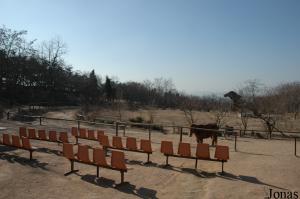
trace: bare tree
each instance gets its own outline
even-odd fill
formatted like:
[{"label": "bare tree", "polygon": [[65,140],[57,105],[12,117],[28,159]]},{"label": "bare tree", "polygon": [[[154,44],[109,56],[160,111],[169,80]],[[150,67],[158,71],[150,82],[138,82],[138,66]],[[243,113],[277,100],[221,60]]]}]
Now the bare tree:
[{"label": "bare tree", "polygon": [[162,77],[158,78],[155,78],[153,82],[153,86],[158,92],[159,93],[162,95],[167,92],[172,91],[174,88],[174,84],[172,80],[172,79],[168,78],[170,79],[165,79]]},{"label": "bare tree", "polygon": [[33,45],[36,40],[34,40],[27,42],[25,38],[26,33],[28,32],[24,30],[20,31],[17,31],[9,29],[4,26],[0,29],[0,52],[2,49],[5,53],[7,57],[16,56],[26,56],[35,54],[36,50],[33,47]]},{"label": "bare tree", "polygon": [[187,96],[189,97],[185,97],[182,101],[181,110],[184,112],[185,118],[188,124],[190,125],[194,123],[196,123],[195,112],[196,109],[199,108],[197,102],[197,101],[194,96]]},{"label": "bare tree", "polygon": [[240,114],[241,118],[242,128],[242,134],[244,135],[246,132],[248,127],[249,115],[246,113],[241,112],[241,116]]},{"label": "bare tree", "polygon": [[276,93],[275,89],[271,88],[266,88],[262,96],[256,97],[259,102],[259,108],[260,112],[257,116],[262,122],[269,134],[269,138],[273,137],[272,136],[272,132],[275,130],[280,131],[276,126],[282,114],[279,101],[278,100],[278,96]]},{"label": "bare tree", "polygon": [[51,40],[42,42],[40,51],[40,55],[44,60],[48,60],[47,61],[50,66],[54,66],[60,64],[64,63],[63,62],[62,56],[65,54],[66,54],[67,50],[66,44],[58,37],[56,37],[52,39]]},{"label": "bare tree", "polygon": [[222,126],[224,126],[226,122],[227,112],[226,112],[219,110],[215,110],[217,111],[213,111],[214,119],[215,122],[219,128]]},{"label": "bare tree", "polygon": [[280,85],[275,88],[276,95],[278,96],[278,101],[280,101],[280,106],[281,104],[282,111],[284,111],[287,113],[293,113],[293,116],[296,121],[300,111],[300,82],[290,82],[292,83],[288,83],[282,84]]},{"label": "bare tree", "polygon": [[246,131],[248,126],[248,116],[260,119],[263,123],[269,133],[269,138],[271,138],[273,130],[275,129],[277,118],[278,111],[278,107],[276,99],[278,97],[274,93],[272,89],[263,89],[262,84],[257,80],[248,80],[239,90],[239,95],[234,92],[229,92],[223,96],[229,96],[235,102],[234,96],[240,96],[238,99],[238,103],[236,103],[240,110],[241,115],[241,119],[244,129],[242,130]]},{"label": "bare tree", "polygon": [[258,109],[258,105],[257,96],[261,95],[263,90],[264,85],[258,80],[256,79],[252,79],[254,80],[249,80],[245,81],[243,85],[239,88],[239,95],[242,96],[242,101],[240,109],[241,113],[246,113],[250,111],[251,112],[255,115],[257,115],[259,111]]},{"label": "bare tree", "polygon": [[124,115],[124,111],[128,108],[126,102],[122,100],[122,97],[123,93],[121,89],[119,88],[117,89],[116,90],[116,99],[113,103],[113,108],[117,110],[118,119],[121,121],[123,120]]},{"label": "bare tree", "polygon": [[153,124],[155,119],[156,112],[154,107],[149,107],[147,108],[148,122],[151,124]]}]

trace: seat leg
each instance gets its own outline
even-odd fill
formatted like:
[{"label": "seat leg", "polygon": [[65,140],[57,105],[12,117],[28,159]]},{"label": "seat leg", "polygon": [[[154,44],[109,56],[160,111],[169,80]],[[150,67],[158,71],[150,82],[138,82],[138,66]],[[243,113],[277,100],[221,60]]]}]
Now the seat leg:
[{"label": "seat leg", "polygon": [[195,165],[195,169],[197,169],[198,159],[196,157]]},{"label": "seat leg", "polygon": [[107,156],[108,156],[107,152],[108,154],[108,147],[103,147],[103,149],[106,157]]},{"label": "seat leg", "polygon": [[151,163],[150,160],[150,153],[147,153],[147,162],[144,163],[146,164]]},{"label": "seat leg", "polygon": [[170,166],[169,165],[168,161],[169,163],[169,157],[170,156],[166,155],[166,166]]},{"label": "seat leg", "polygon": [[124,173],[125,172],[121,171],[121,184],[124,183]]},{"label": "seat leg", "polygon": [[99,166],[97,166],[97,176],[99,179]]},{"label": "seat leg", "polygon": [[222,174],[224,174],[224,168],[223,170],[224,165],[224,161],[222,161]]},{"label": "seat leg", "polygon": [[66,176],[67,176],[71,174],[79,171],[80,170],[74,170],[74,161],[72,160],[70,160],[71,166],[71,171],[68,172],[63,175]]},{"label": "seat leg", "polygon": [[30,160],[32,160],[32,151],[28,151],[30,152]]}]

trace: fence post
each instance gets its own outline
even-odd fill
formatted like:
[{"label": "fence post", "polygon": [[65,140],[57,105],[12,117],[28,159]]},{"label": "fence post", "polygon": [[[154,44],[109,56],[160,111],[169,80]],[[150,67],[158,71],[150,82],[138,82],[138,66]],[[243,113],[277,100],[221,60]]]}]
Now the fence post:
[{"label": "fence post", "polygon": [[183,127],[180,127],[180,142],[182,142],[183,131]]},{"label": "fence post", "polygon": [[235,132],[235,151],[237,151],[237,132]]},{"label": "fence post", "polygon": [[126,125],[125,123],[123,127],[124,128],[123,131],[123,136],[125,136],[126,131],[125,133]]},{"label": "fence post", "polygon": [[173,127],[173,134],[175,134],[175,128],[174,124],[175,126],[174,122],[172,123]]},{"label": "fence post", "polygon": [[116,122],[116,136],[118,136],[118,130],[119,126],[118,122]]},{"label": "fence post", "polygon": [[42,117],[40,115],[39,119],[40,121],[40,125],[42,125]]},{"label": "fence post", "polygon": [[297,155],[297,144],[296,146],[297,142],[297,138],[295,137],[294,136],[295,142],[295,143],[294,147],[295,145],[294,150],[295,150],[294,153],[296,157]]},{"label": "fence post", "polygon": [[10,112],[8,110],[7,115],[7,120],[9,120],[10,116]]},{"label": "fence post", "polygon": [[148,130],[149,136],[149,140],[151,140],[151,127],[152,126],[148,125]]}]

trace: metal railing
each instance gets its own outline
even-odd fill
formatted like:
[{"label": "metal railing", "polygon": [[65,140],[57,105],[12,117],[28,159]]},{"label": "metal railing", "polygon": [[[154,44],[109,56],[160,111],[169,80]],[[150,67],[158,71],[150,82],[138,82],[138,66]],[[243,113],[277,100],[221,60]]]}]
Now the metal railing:
[{"label": "metal railing", "polygon": [[[148,136],[149,140],[151,140],[151,136],[152,130],[154,126],[159,126],[169,128],[178,128],[178,129],[180,133],[180,137],[179,142],[182,142],[183,136],[183,129],[187,129],[204,130],[208,131],[221,133],[225,133],[227,129],[226,128],[212,129],[198,128],[187,126],[173,125],[169,125],[157,123],[138,123],[125,121],[121,121],[115,120],[113,124],[111,124],[103,122],[94,122],[82,120],[66,119],[59,118],[55,118],[40,116],[22,115],[17,113],[7,112],[7,120],[9,120],[11,115],[17,115],[25,118],[26,117],[30,118],[39,119],[39,124],[42,125],[42,121],[46,119],[47,120],[56,120],[61,121],[76,122],[77,124],[78,129],[80,128],[80,124],[83,123],[93,125],[97,125],[110,126],[114,128],[115,128],[115,132],[116,136],[119,136],[119,129],[123,128],[123,136],[125,136],[126,132],[126,128],[129,126],[139,126],[146,127],[147,130],[148,128]],[[244,131],[266,133],[270,133],[266,131],[265,131],[249,129],[245,130],[239,129],[233,129],[235,128],[229,130],[234,133],[234,147],[236,152],[237,150],[237,138],[238,132],[241,137],[242,132]],[[294,155],[297,156],[297,140],[298,136],[291,136],[289,137],[294,138]],[[299,134],[300,136],[300,132],[290,131],[285,131],[284,133],[282,132],[275,132],[273,133],[278,133],[285,134],[283,133],[294,134]]]}]

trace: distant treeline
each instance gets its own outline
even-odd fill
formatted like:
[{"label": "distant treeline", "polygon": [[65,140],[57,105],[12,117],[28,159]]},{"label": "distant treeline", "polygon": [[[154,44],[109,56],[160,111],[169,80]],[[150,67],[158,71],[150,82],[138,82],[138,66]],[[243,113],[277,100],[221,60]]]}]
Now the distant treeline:
[{"label": "distant treeline", "polygon": [[59,38],[55,38],[47,42],[43,42],[37,46],[36,40],[28,41],[25,37],[28,31],[17,31],[9,29],[4,26],[0,28],[0,103],[8,105],[45,105],[49,106],[60,105],[92,105],[111,104],[117,102],[124,102],[130,105],[147,105],[168,108],[179,108],[184,105],[193,104],[193,107],[201,107],[207,111],[218,107],[220,103],[225,103],[224,99],[214,96],[201,97],[188,95],[178,92],[170,79],[158,78],[151,81],[147,80],[141,83],[132,81],[123,83],[107,76],[103,79],[92,70],[89,74],[78,71],[74,71],[71,66],[66,64],[63,57],[66,52],[66,46]]},{"label": "distant treeline", "polygon": [[[116,105],[119,109],[121,105],[127,105],[136,107],[143,106],[147,106],[163,108],[180,108],[185,111],[185,114],[192,117],[192,110],[225,112],[232,108],[232,104],[230,100],[221,96],[212,95],[199,97],[185,94],[181,92],[177,91],[171,79],[157,78],[151,81],[147,80],[143,82],[120,82],[113,78],[107,76],[103,79],[93,71],[86,73],[72,70],[72,66],[67,65],[64,60],[64,56],[66,52],[66,46],[59,38],[55,38],[47,42],[43,42],[37,45],[35,40],[29,42],[25,37],[28,31],[17,31],[9,29],[4,26],[0,28],[0,103],[7,106],[22,105],[42,105],[46,106],[69,105],[79,105],[87,107],[90,105]],[[272,114],[293,113],[296,119],[300,109],[300,82],[294,82],[286,83],[272,88],[262,89],[261,84],[257,81],[250,81],[236,91],[242,96],[242,104],[248,104],[247,109],[243,108],[242,112],[253,111],[253,110],[265,114]]]}]

